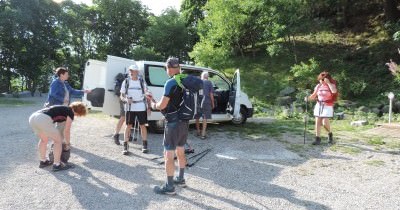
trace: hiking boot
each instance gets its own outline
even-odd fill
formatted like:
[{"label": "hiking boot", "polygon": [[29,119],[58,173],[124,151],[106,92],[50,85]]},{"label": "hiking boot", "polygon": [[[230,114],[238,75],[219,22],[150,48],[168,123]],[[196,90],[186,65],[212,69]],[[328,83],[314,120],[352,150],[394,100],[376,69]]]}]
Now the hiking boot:
[{"label": "hiking boot", "polygon": [[53,165],[52,171],[56,172],[57,171],[66,170],[72,167],[70,166],[72,165],[68,165],[66,164],[60,163],[58,166],[54,164]]},{"label": "hiking boot", "polygon": [[184,178],[175,177],[174,182],[174,184],[183,188],[187,187],[186,183]]},{"label": "hiking boot", "polygon": [[119,136],[119,134],[115,134],[112,136],[114,140],[114,142],[116,145],[120,145]]},{"label": "hiking boot", "polygon": [[143,153],[148,153],[148,148],[147,141],[143,141],[142,150]]},{"label": "hiking boot", "polygon": [[175,187],[170,187],[165,184],[161,186],[155,186],[154,188],[154,192],[157,194],[171,195],[175,195],[176,194],[175,189]]},{"label": "hiking boot", "polygon": [[321,138],[319,137],[315,137],[315,141],[311,143],[313,144],[311,145],[320,145],[321,141]]},{"label": "hiking boot", "polygon": [[333,137],[333,136],[332,132],[329,132],[328,135],[328,143],[330,144],[334,144]]},{"label": "hiking boot", "polygon": [[123,155],[128,155],[129,151],[128,150],[129,147],[128,142],[124,142],[124,146]]},{"label": "hiking boot", "polygon": [[53,162],[49,160],[45,160],[47,161],[40,161],[40,163],[39,168],[43,168],[49,166],[53,164]]}]

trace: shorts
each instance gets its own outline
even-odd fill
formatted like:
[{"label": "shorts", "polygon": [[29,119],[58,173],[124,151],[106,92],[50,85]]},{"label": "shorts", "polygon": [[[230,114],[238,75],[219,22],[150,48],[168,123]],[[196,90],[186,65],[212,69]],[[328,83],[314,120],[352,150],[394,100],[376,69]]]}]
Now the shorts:
[{"label": "shorts", "polygon": [[314,108],[314,115],[315,117],[328,118],[332,118],[333,116],[333,106],[328,106],[326,105],[322,102],[317,102]]},{"label": "shorts", "polygon": [[147,118],[147,112],[145,111],[127,111],[125,117],[126,125],[130,125],[129,124],[133,125],[135,121],[136,117],[139,122],[140,125],[143,125],[148,123]]},{"label": "shorts", "polygon": [[120,108],[120,117],[123,116],[125,116],[125,113],[124,104],[122,100],[119,100]]},{"label": "shorts", "polygon": [[211,109],[201,109],[194,117],[194,119],[201,119],[199,118],[207,119],[211,119],[212,111]]},{"label": "shorts", "polygon": [[55,126],[51,117],[43,113],[36,112],[31,115],[29,119],[29,123],[36,135],[43,134],[44,134],[48,137],[55,138],[53,137],[57,136],[61,139],[62,138],[60,132]]},{"label": "shorts", "polygon": [[178,120],[180,121],[168,122],[166,123],[164,132],[164,136],[163,145],[165,150],[175,150],[177,146],[178,147],[182,147],[186,144],[188,135],[188,131],[189,121],[184,120],[184,121]]}]

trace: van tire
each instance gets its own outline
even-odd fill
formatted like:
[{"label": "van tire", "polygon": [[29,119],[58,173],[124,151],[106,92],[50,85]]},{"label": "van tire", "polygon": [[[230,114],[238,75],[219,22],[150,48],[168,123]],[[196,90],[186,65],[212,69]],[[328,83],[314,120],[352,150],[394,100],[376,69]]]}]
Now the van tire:
[{"label": "van tire", "polygon": [[149,126],[149,132],[156,133],[156,134],[160,134],[164,133],[164,120],[157,120],[159,121],[153,120],[148,122]]},{"label": "van tire", "polygon": [[245,107],[241,106],[240,111],[240,115],[239,119],[232,118],[231,122],[235,125],[241,125],[245,123],[247,119],[247,111]]}]

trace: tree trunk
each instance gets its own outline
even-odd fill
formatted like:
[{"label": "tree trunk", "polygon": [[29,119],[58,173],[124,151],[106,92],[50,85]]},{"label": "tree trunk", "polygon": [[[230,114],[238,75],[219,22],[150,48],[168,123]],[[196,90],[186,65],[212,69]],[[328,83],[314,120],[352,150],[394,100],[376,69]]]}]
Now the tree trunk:
[{"label": "tree trunk", "polygon": [[296,44],[295,38],[294,35],[292,39],[293,49],[292,50],[293,52],[295,63],[299,62],[297,61]]},{"label": "tree trunk", "polygon": [[384,10],[385,16],[388,21],[395,22],[399,20],[400,16],[400,12],[397,7],[399,4],[398,0],[385,0]]}]

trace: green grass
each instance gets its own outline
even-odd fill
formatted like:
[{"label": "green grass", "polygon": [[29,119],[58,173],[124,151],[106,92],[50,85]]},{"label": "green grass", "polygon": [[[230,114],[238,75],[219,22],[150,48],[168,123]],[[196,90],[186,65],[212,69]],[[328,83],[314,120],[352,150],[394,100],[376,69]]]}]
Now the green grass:
[{"label": "green grass", "polygon": [[384,139],[381,137],[373,137],[367,140],[367,142],[368,144],[378,146],[386,144],[386,142],[382,140]]},{"label": "green grass", "polygon": [[368,160],[370,161],[365,161],[365,164],[378,167],[379,166],[384,166],[385,164],[385,162],[381,160]]},{"label": "green grass", "polygon": [[0,98],[0,106],[22,106],[35,104],[35,102],[18,99],[12,98]]},{"label": "green grass", "polygon": [[335,152],[339,152],[348,154],[353,155],[355,155],[361,153],[362,151],[361,149],[354,147],[342,145],[334,145],[329,149]]}]

